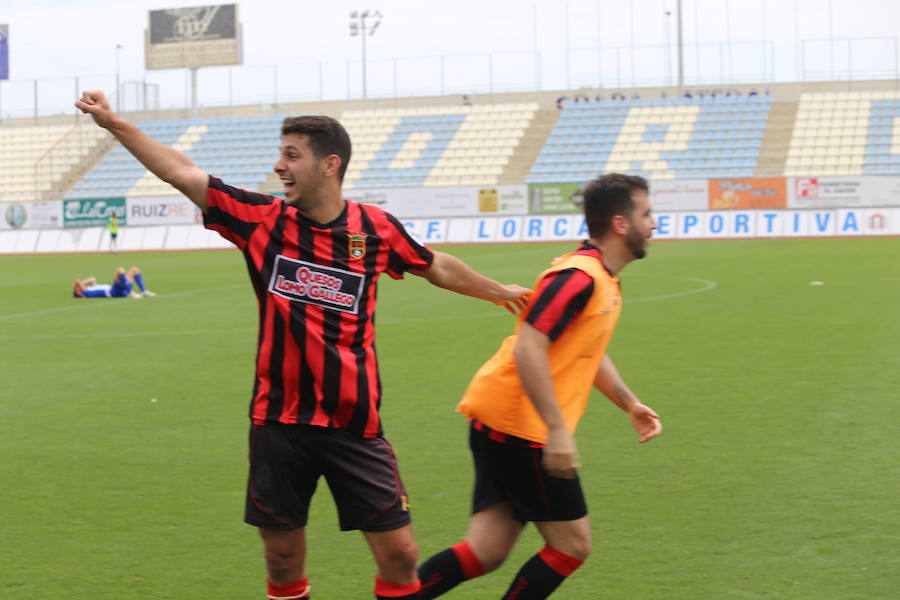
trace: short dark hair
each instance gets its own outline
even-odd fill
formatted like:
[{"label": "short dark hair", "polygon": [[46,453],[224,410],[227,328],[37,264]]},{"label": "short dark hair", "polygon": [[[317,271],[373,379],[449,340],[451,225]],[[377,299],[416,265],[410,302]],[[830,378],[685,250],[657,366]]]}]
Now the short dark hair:
[{"label": "short dark hair", "polygon": [[597,238],[606,234],[610,226],[613,217],[617,215],[630,216],[634,209],[632,194],[635,190],[642,190],[649,193],[648,182],[643,177],[618,173],[609,173],[601,176],[589,182],[584,190],[583,197],[584,214],[589,233],[592,238]]},{"label": "short dark hair", "polygon": [[301,116],[284,118],[280,135],[294,134],[307,136],[308,142],[316,158],[321,159],[333,154],[342,159],[338,174],[339,179],[342,183],[351,155],[351,143],[349,135],[341,123],[330,117],[317,115],[315,116]]}]

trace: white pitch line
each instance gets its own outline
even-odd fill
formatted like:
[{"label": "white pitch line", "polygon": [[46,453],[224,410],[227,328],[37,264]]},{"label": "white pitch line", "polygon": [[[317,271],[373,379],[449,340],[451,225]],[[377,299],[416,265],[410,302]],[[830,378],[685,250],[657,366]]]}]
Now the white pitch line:
[{"label": "white pitch line", "polygon": [[[90,308],[105,307],[116,305],[126,305],[135,300],[131,298],[83,298],[77,301],[85,303],[84,304],[72,305],[53,308],[36,311],[0,315],[0,321],[24,317],[41,315],[74,310],[81,310]],[[247,284],[234,284],[236,285],[190,290],[169,294],[161,294],[148,301],[157,302],[161,299],[165,299],[179,297],[209,291],[220,291],[242,287],[246,287]]]},{"label": "white pitch line", "polygon": [[633,304],[667,299],[691,295],[710,291],[718,286],[717,282],[700,278],[676,276],[662,276],[638,275],[645,277],[653,277],[679,279],[699,282],[705,285],[701,288],[651,297],[629,300],[625,300],[623,304]]},{"label": "white pitch line", "polygon": [[[700,278],[677,276],[668,276],[638,275],[642,277],[668,278],[700,282],[704,284],[701,288],[668,294],[636,299],[627,299],[622,303],[627,304],[632,304],[662,300],[706,292],[710,291],[718,286],[717,282]],[[378,322],[380,324],[400,324],[416,322],[428,322],[440,320],[451,320],[498,317],[501,316],[511,316],[504,310],[491,313],[482,313],[463,317],[453,316],[440,316],[416,317],[401,319],[391,319]]]},{"label": "white pitch line", "polygon": [[[210,335],[244,332],[257,332],[256,326],[247,328],[233,328],[217,329],[137,332],[131,331],[77,334],[31,335],[0,335],[0,339],[17,340],[40,340],[66,338],[70,339],[125,338],[155,336]],[[388,325],[453,320],[463,320],[512,316],[499,307],[496,311],[463,316],[433,316],[378,320],[378,325]],[[714,289],[719,285],[714,281],[691,277],[639,275],[645,277],[653,277],[677,279],[700,282],[704,287],[686,291],[630,300],[626,300],[623,304],[632,304],[662,300],[707,292]],[[231,286],[193,290],[164,296],[168,297],[181,296],[206,291],[214,291],[241,287],[245,284]],[[65,307],[58,309],[52,309],[6,316],[11,317],[65,310],[81,307]]]},{"label": "white pitch line", "polygon": [[85,333],[61,334],[40,334],[16,336],[17,335],[4,336],[0,335],[0,339],[27,340],[72,339],[132,338],[139,337],[168,336],[173,336],[213,334],[224,334],[236,332],[257,332],[257,327],[246,328],[217,329],[197,330],[157,331],[133,331]]}]

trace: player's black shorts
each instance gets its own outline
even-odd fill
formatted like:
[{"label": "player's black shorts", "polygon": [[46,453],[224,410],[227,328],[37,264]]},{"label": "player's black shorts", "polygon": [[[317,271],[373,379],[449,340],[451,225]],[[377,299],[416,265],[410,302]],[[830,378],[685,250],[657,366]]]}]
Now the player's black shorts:
[{"label": "player's black shorts", "polygon": [[245,514],[245,522],[265,529],[288,530],[306,526],[310,502],[320,476],[325,477],[336,505],[342,530],[389,531],[405,526],[411,522],[407,492],[399,476],[396,459],[389,443],[383,438],[362,438],[345,430],[303,425],[274,424],[250,426],[250,465]]},{"label": "player's black shorts", "polygon": [[505,502],[511,505],[514,518],[522,522],[535,521],[571,521],[587,516],[587,508],[579,477],[565,479],[552,476],[542,466],[543,449],[531,441],[493,431],[480,423],[473,422],[470,429],[470,445],[475,467],[475,483],[472,512],[477,513],[491,505]]}]

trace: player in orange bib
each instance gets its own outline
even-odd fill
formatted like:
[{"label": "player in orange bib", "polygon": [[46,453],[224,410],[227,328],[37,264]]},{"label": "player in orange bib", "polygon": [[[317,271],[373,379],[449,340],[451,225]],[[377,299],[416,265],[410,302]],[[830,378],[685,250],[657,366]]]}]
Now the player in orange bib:
[{"label": "player in orange bib", "polygon": [[497,353],[478,370],[457,409],[471,420],[470,441],[476,472],[472,514],[465,540],[431,557],[418,568],[422,587],[419,598],[435,598],[460,583],[496,569],[505,560],[527,522],[533,521],[547,544],[520,568],[503,599],[533,600],[546,598],[581,565],[591,551],[591,530],[585,500],[576,471],[580,465],[573,433],[585,409],[592,385],[627,413],[643,444],[662,432],[659,416],[632,393],[605,352],[619,316],[621,301],[618,273],[632,260],[643,258],[656,223],[652,215],[647,182],[641,177],[610,173],[590,182],[584,193],[584,213],[590,238],[538,276],[532,301],[521,314],[514,334],[505,339]]}]

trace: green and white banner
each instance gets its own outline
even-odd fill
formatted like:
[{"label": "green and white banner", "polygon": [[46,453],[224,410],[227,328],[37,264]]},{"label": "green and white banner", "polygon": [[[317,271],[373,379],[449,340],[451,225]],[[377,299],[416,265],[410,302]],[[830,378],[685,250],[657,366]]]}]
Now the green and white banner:
[{"label": "green and white banner", "polygon": [[554,183],[550,184],[529,184],[529,214],[566,214],[581,210],[581,191],[584,185],[580,183]]},{"label": "green and white banner", "polygon": [[127,224],[126,203],[125,197],[114,197],[112,198],[103,198],[72,200],[65,200],[63,209],[64,217],[64,227],[85,227],[103,225],[107,224],[110,216],[114,213],[118,216],[119,225]]}]

